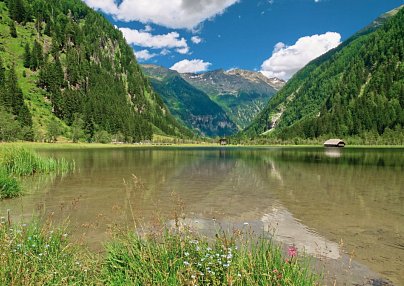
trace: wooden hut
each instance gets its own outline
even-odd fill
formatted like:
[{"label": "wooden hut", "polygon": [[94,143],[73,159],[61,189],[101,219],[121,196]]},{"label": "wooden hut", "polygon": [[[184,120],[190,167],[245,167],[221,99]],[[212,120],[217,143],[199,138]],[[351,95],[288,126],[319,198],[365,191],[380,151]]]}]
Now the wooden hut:
[{"label": "wooden hut", "polygon": [[345,147],[345,145],[346,145],[344,141],[340,139],[330,139],[325,142],[324,143],[324,147]]},{"label": "wooden hut", "polygon": [[228,139],[224,138],[222,138],[219,140],[219,144],[224,146],[225,145],[229,144],[229,143]]}]

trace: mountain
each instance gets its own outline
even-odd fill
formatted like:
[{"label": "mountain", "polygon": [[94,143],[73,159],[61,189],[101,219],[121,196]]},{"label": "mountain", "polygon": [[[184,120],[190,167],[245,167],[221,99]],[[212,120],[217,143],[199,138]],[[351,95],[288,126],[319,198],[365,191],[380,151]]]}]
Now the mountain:
[{"label": "mountain", "polygon": [[401,7],[382,16],[336,48],[311,62],[301,70],[271,99],[268,104],[251,125],[237,136],[242,137],[252,138],[264,135],[281,139],[329,137],[354,137],[369,138],[384,136],[390,138],[391,142],[397,141],[397,136],[403,140],[404,110],[404,11]]},{"label": "mountain", "polygon": [[241,129],[247,126],[258,113],[263,110],[268,101],[284,84],[282,80],[275,78],[269,79],[260,73],[238,69],[234,69],[229,71],[217,70],[199,74],[185,73],[181,75],[187,82],[206,93],[209,97],[224,109],[230,117],[237,125]]},{"label": "mountain", "polygon": [[258,72],[236,69],[228,71],[218,70],[199,74],[187,73],[182,74],[166,68],[154,65],[142,65],[143,70],[150,80],[154,88],[162,97],[172,113],[189,127],[205,135],[218,136],[233,134],[248,125],[257,114],[262,110],[269,99],[285,84],[282,80],[275,78],[270,79]]},{"label": "mountain", "polygon": [[[3,121],[0,133],[0,140],[24,139],[33,140],[44,140],[50,129],[58,130],[66,136],[77,133],[81,139],[94,140],[101,134],[117,135],[121,139],[129,142],[150,139],[154,133],[181,137],[192,136],[191,132],[174,119],[161,99],[154,91],[138,65],[132,49],[126,42],[121,32],[118,30],[101,15],[88,7],[81,0],[36,0],[32,1],[18,0],[8,0],[0,2],[0,117]],[[10,130],[3,126],[14,126]]]},{"label": "mountain", "polygon": [[145,74],[148,75],[154,89],[162,98],[172,114],[190,128],[204,136],[223,136],[232,134],[238,131],[236,126],[221,107],[210,99],[204,92],[196,88],[183,79],[179,73],[165,68],[153,65],[142,65]]}]

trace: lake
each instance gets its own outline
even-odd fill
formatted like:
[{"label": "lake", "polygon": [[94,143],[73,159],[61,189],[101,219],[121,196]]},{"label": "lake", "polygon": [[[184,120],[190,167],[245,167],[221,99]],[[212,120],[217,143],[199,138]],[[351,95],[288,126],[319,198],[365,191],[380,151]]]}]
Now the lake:
[{"label": "lake", "polygon": [[14,220],[31,218],[33,214],[45,213],[60,221],[69,218],[73,236],[79,237],[93,249],[108,238],[108,229],[114,226],[136,223],[150,224],[159,219],[172,218],[176,215],[185,217],[186,221],[202,231],[208,231],[220,225],[225,228],[237,227],[242,228],[250,227],[258,232],[264,230],[275,233],[276,239],[285,244],[293,244],[299,249],[329,261],[338,261],[344,256],[358,264],[346,265],[347,268],[363,267],[378,273],[399,285],[404,285],[404,148],[349,148],[339,149],[331,148],[269,147],[181,148],[171,147],[153,148],[138,148],[40,150],[41,155],[60,157],[76,161],[76,171],[62,176],[44,176],[26,180],[24,184],[29,193],[20,198],[0,202],[0,214],[4,215],[9,208]]}]

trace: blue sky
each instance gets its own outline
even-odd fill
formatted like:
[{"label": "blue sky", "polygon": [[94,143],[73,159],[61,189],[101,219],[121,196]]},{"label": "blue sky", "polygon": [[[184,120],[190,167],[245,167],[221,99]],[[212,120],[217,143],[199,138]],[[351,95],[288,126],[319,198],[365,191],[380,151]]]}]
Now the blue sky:
[{"label": "blue sky", "polygon": [[238,68],[261,71],[269,77],[276,76],[287,80],[299,69],[309,61],[337,45],[364,27],[381,14],[404,4],[404,0],[119,0],[84,0],[87,4],[103,12],[112,23],[121,29],[128,42],[133,46],[139,62],[157,64],[184,72],[201,72],[206,70]]}]

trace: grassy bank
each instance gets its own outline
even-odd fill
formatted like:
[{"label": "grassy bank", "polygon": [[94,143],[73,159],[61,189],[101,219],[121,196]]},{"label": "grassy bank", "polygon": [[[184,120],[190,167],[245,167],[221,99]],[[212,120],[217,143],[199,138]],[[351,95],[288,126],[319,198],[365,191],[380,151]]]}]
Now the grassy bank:
[{"label": "grassy bank", "polygon": [[294,249],[289,250],[289,255],[285,257],[280,249],[267,239],[245,239],[245,236],[239,234],[232,237],[218,234],[214,240],[210,241],[189,231],[170,230],[166,228],[160,232],[155,232],[142,237],[132,232],[117,234],[105,247],[105,255],[92,255],[84,249],[70,242],[64,228],[54,228],[49,224],[9,225],[8,218],[1,218],[0,226],[0,285],[7,285],[316,285],[318,281],[316,276],[311,273],[305,261],[299,257]]},{"label": "grassy bank", "polygon": [[24,176],[30,176],[36,174],[45,174],[62,172],[66,172],[74,168],[74,164],[70,163],[63,159],[45,158],[41,157],[34,151],[24,147],[9,145],[2,145],[0,148],[0,199],[16,197],[16,196],[20,195],[22,190],[19,183],[19,179]]}]

